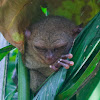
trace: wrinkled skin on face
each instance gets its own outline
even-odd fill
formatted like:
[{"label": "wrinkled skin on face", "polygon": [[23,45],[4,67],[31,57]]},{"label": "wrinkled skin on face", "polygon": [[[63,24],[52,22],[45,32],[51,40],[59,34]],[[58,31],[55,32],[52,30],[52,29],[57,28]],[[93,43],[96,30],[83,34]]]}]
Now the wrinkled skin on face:
[{"label": "wrinkled skin on face", "polygon": [[[26,40],[25,57],[25,63],[28,68],[29,68],[30,72],[30,85],[32,90],[35,91],[43,82],[54,70],[58,70],[60,66],[66,67],[64,68],[69,69],[69,67],[74,65],[74,63],[75,62],[66,60],[68,58],[72,58],[73,56],[72,54],[68,54],[69,51],[73,43],[75,36],[72,31],[76,26],[70,21],[62,17],[48,17],[43,20],[33,25],[32,26],[30,29],[25,32],[25,33],[28,37]],[[28,35],[31,34],[30,36]]]}]

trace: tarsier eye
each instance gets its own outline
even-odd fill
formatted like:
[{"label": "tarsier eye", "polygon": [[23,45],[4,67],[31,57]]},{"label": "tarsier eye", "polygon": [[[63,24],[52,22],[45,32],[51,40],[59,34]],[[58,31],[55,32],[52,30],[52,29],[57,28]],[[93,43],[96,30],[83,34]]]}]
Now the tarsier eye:
[{"label": "tarsier eye", "polygon": [[54,52],[58,51],[58,48],[54,48]]},{"label": "tarsier eye", "polygon": [[55,52],[59,51],[63,49],[63,51],[66,47],[66,45],[63,46],[55,48],[54,49]]},{"label": "tarsier eye", "polygon": [[46,48],[38,47],[39,46],[34,46],[38,51],[42,51],[46,52],[48,50]]}]

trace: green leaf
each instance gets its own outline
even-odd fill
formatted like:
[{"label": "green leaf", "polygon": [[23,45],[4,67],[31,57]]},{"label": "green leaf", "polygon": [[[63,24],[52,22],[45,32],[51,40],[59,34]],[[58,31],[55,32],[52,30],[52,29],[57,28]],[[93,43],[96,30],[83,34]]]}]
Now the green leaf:
[{"label": "green leaf", "polygon": [[[96,86],[94,85],[95,87],[93,92],[92,90],[92,93],[89,99],[87,100],[100,100],[100,93],[99,95],[100,91],[100,77],[99,78],[99,81],[97,85]],[[96,81],[94,79],[93,84],[94,82],[94,81],[96,82],[98,81]],[[100,71],[99,71],[98,75],[99,73],[99,77],[100,75],[99,72],[100,73]],[[92,86],[93,86],[93,85],[92,84]],[[89,92],[90,92],[90,91],[89,90]]]},{"label": "green leaf", "polygon": [[16,61],[15,60],[18,53],[18,49],[16,48],[11,51],[9,56],[11,57],[9,58],[11,62],[12,61]]},{"label": "green leaf", "polygon": [[47,16],[48,16],[47,8],[45,8],[41,6],[41,9],[43,13]]},{"label": "green leaf", "polygon": [[6,96],[5,100],[11,100],[17,89],[11,85],[11,86],[8,87],[11,88],[13,87],[13,91],[12,91]]},{"label": "green leaf", "polygon": [[[100,96],[99,93],[100,95],[100,61],[97,66],[93,72],[89,77],[90,77],[90,79],[88,83],[86,82],[82,84],[87,84],[83,87],[82,85],[82,89],[78,92],[77,96],[77,100],[83,100],[83,96],[84,98],[84,100],[91,100],[92,99],[93,100],[99,100]],[[91,99],[88,99],[90,98],[90,97],[91,95]],[[92,79],[91,80],[91,78],[92,78]],[[99,98],[98,99],[98,97],[99,97]]]},{"label": "green leaf", "polygon": [[65,76],[67,72],[66,69],[62,68],[55,74],[54,72],[53,77],[51,77],[41,89],[34,98],[33,100],[54,100],[55,97],[57,92],[59,91],[59,89],[62,85],[64,81],[66,76]]},{"label": "green leaf", "polygon": [[96,67],[98,63],[100,60],[100,50],[98,53],[88,67],[82,75],[74,85],[62,93],[57,96],[56,100],[64,100],[65,98],[69,99],[77,90],[85,80],[93,71]]},{"label": "green leaf", "polygon": [[16,48],[12,45],[10,45],[5,47],[1,49],[0,50],[0,62],[12,49]]},{"label": "green leaf", "polygon": [[[88,62],[89,65],[89,61],[88,60],[90,60],[90,55],[89,56],[88,55],[86,59],[88,59],[80,65],[80,66],[74,73],[73,71],[73,75],[69,78],[69,81],[67,78],[67,84],[65,80],[65,83],[67,85],[63,86],[65,88],[61,91],[63,92],[73,85],[84,72],[84,64],[87,63]],[[92,52],[88,52],[92,54],[91,55],[94,54],[94,56],[97,54],[93,52],[96,50],[94,49],[95,48],[97,47],[95,46],[100,47],[100,42],[99,39],[95,45],[93,49],[92,47],[92,49],[91,48],[88,49],[91,49],[91,51]],[[73,66],[73,68],[77,68],[76,66],[78,65],[74,66],[76,67]],[[98,53],[99,49],[99,47],[97,50]],[[86,64],[85,67],[88,67]],[[93,59],[95,57],[91,57]],[[88,51],[88,50],[87,49],[87,51]],[[74,55],[74,57],[75,57],[75,56]],[[86,62],[86,61],[87,61],[87,62]]]},{"label": "green leaf", "polygon": [[29,78],[28,72],[27,68],[23,65],[21,54],[19,51],[18,56],[18,100],[30,100],[30,91]]}]

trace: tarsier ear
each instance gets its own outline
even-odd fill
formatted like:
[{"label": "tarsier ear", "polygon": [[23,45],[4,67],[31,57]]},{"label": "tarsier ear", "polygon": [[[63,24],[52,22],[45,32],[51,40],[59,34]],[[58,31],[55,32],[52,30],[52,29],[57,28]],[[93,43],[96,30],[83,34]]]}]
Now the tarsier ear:
[{"label": "tarsier ear", "polygon": [[83,28],[82,29],[83,24],[83,23],[75,27],[72,31],[73,32],[73,36],[74,38],[81,32]]},{"label": "tarsier ear", "polygon": [[25,32],[25,35],[26,39],[29,39],[31,35],[31,31],[27,29]]}]

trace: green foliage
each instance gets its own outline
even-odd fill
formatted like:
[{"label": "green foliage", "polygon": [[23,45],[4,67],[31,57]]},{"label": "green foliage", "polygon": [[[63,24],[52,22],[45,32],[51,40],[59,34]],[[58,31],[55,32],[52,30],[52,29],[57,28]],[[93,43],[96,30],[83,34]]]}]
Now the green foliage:
[{"label": "green foliage", "polygon": [[[74,82],[75,80],[76,79],[71,80],[71,82],[69,83],[75,83],[71,86],[70,87],[71,88],[65,89],[65,91],[61,93],[57,96],[56,100],[64,100],[65,98],[70,99],[71,97],[77,90],[85,80],[93,71],[96,67],[97,64],[100,60],[100,50],[98,53],[88,67],[79,79],[75,82]],[[69,84],[67,85],[69,86]],[[65,86],[65,88],[66,88],[66,87]]]},{"label": "green foliage", "polygon": [[14,93],[15,95],[16,89],[16,88],[6,96],[5,100],[12,100]]},{"label": "green foliage", "polygon": [[48,78],[48,80],[45,84],[37,94],[34,98],[33,100],[54,100],[54,99],[58,92],[64,81],[66,76],[65,76],[67,72],[64,68],[62,68],[56,73],[54,73],[52,77],[51,76],[49,80]]},{"label": "green foliage", "polygon": [[10,45],[5,47],[1,49],[0,50],[0,62],[12,49],[16,48],[14,46]]},{"label": "green foliage", "polygon": [[11,61],[15,61],[16,59],[16,57],[18,53],[18,49],[17,48],[13,49],[10,53],[10,57],[9,60]]},{"label": "green foliage", "polygon": [[19,96],[18,94],[18,100],[30,100],[30,90],[29,77],[27,68],[25,67],[22,61],[21,54],[19,51],[18,56],[18,92]]},{"label": "green foliage", "polygon": [[41,8],[42,12],[46,15],[44,16],[48,16],[47,8],[43,8],[41,5]]},{"label": "green foliage", "polygon": [[[10,53],[10,54],[12,54],[12,58],[10,57],[11,59],[9,60],[9,63],[8,63],[9,65],[8,66],[10,67],[8,68],[8,76],[7,77],[6,97],[5,100],[11,100],[12,96],[13,96],[16,90],[16,86],[15,87],[13,82],[11,78],[12,77],[12,74],[15,67],[15,63],[14,60],[15,60],[17,53],[18,50],[16,49],[14,50],[15,47],[11,45],[4,47],[4,48],[0,49],[0,62],[12,50],[13,53]],[[14,55],[14,56],[13,55]],[[13,58],[13,59],[12,59]],[[10,91],[10,92],[9,91]]]},{"label": "green foliage", "polygon": [[47,2],[48,9],[50,13],[50,15],[54,15],[63,16],[73,21],[77,24],[79,25],[79,24],[83,23],[85,26],[100,10],[100,0],[60,0],[58,1],[50,0],[45,1]]},{"label": "green foliage", "polygon": [[[95,77],[92,76],[92,79],[83,87],[85,88],[83,88],[78,92],[77,96],[77,100],[100,100],[98,99],[100,98],[100,65],[99,68],[96,69],[99,69],[99,70],[96,74],[96,72],[94,73]],[[92,94],[92,95],[91,96],[91,94]],[[84,98],[83,99],[83,97],[84,97]],[[89,98],[90,96],[90,99]]]},{"label": "green foliage", "polygon": [[15,60],[18,53],[18,49],[16,48],[12,50],[11,50],[9,54],[9,61],[8,66],[7,70],[8,68],[7,73],[7,82],[6,91],[6,95],[5,100],[11,100],[12,97],[12,100],[15,100],[15,98],[13,97],[17,91],[16,86],[13,82],[12,79],[13,72],[15,68],[16,65]]},{"label": "green foliage", "polygon": [[[92,94],[89,99],[90,100],[100,100],[100,93],[99,95],[100,91],[100,80],[99,82],[95,88]],[[100,71],[99,70],[99,72],[100,72]],[[99,73],[99,75],[100,75],[100,74]],[[99,79],[100,79],[100,78],[99,77]]]}]

